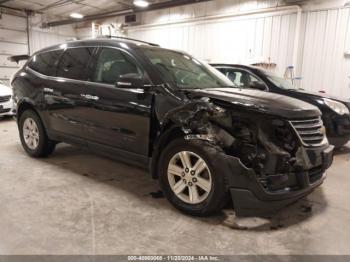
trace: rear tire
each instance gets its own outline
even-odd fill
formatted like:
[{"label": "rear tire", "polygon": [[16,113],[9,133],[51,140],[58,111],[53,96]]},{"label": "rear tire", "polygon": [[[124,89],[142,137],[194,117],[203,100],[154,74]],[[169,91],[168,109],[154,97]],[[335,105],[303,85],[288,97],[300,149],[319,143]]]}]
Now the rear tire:
[{"label": "rear tire", "polygon": [[26,110],[21,114],[19,121],[19,130],[21,142],[24,149],[27,153],[29,155],[36,158],[45,157],[53,153],[54,149],[55,149],[56,143],[48,138],[44,127],[41,120],[37,114],[37,113],[32,110]]},{"label": "rear tire", "polygon": [[163,151],[159,160],[159,179],[161,187],[167,199],[179,210],[187,214],[195,216],[207,216],[219,211],[226,205],[229,198],[225,177],[224,162],[223,152],[218,148],[204,141],[196,140],[191,140],[187,141],[183,139],[177,139],[169,144]]}]

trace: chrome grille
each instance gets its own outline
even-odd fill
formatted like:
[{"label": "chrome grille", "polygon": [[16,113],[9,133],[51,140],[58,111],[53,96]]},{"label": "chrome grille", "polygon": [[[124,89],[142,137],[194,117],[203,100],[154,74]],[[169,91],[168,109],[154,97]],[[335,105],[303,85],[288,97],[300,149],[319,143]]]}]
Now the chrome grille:
[{"label": "chrome grille", "polygon": [[11,96],[10,95],[8,96],[0,96],[0,103],[7,102],[10,100]]},{"label": "chrome grille", "polygon": [[324,126],[323,128],[323,123],[320,117],[318,118],[307,119],[299,120],[294,120],[290,121],[291,124],[298,134],[303,143],[308,146],[316,146],[322,144],[323,141],[325,137]]}]

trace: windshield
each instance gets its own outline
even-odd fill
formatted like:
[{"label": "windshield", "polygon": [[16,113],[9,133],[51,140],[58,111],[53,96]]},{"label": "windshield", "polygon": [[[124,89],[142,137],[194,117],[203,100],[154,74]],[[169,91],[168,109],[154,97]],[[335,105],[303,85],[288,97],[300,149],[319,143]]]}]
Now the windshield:
[{"label": "windshield", "polygon": [[268,79],[275,85],[280,88],[285,89],[296,89],[296,88],[291,82],[291,81],[279,76],[274,74],[270,72],[264,71],[265,74]]},{"label": "windshield", "polygon": [[178,88],[187,89],[210,88],[229,87],[233,87],[233,83],[218,71],[210,66],[200,62],[194,58],[182,53],[174,51],[161,49],[144,49],[144,54],[157,69],[166,83],[177,85]]}]

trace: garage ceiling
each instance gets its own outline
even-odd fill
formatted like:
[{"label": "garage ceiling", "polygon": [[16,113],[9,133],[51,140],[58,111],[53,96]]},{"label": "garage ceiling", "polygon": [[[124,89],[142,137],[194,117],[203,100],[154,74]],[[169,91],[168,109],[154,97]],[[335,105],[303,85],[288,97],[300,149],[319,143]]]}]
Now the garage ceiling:
[{"label": "garage ceiling", "polygon": [[[25,9],[32,10],[39,13],[45,14],[52,17],[54,16],[62,18],[68,18],[70,13],[74,12],[78,12],[86,16],[90,15],[94,15],[105,12],[124,10],[129,8],[133,8],[133,0],[97,0],[99,1],[93,0],[0,0],[0,6],[8,7],[18,9]],[[149,0],[150,4],[152,4],[164,2],[168,2],[170,0]]]}]

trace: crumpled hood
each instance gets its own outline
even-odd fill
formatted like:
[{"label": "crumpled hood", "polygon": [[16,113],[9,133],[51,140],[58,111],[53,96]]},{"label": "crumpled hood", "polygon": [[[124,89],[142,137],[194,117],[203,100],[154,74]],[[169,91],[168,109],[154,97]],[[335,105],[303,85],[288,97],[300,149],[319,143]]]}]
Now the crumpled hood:
[{"label": "crumpled hood", "polygon": [[289,119],[300,118],[316,117],[321,115],[321,113],[317,107],[303,101],[286,96],[273,93],[250,89],[224,88],[215,88],[211,89],[202,89],[186,90],[194,96],[203,97],[208,97],[215,100],[219,100],[227,102],[235,106],[245,107],[247,109],[282,117]]},{"label": "crumpled hood", "polygon": [[5,96],[12,95],[12,89],[4,85],[0,84],[0,96]]}]

